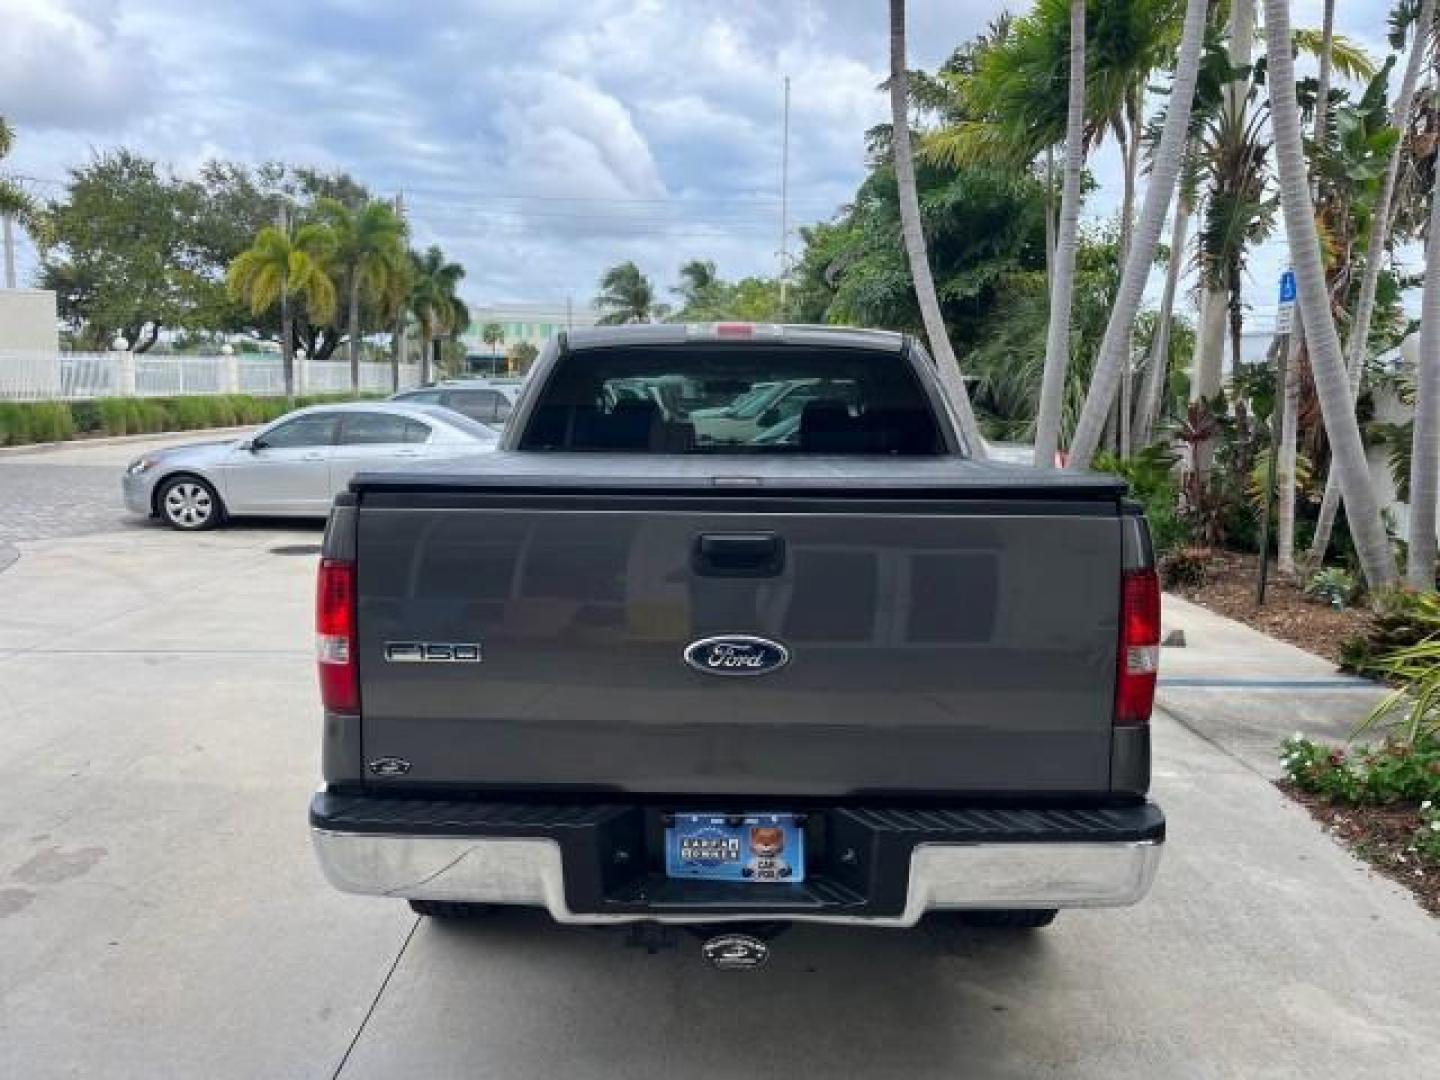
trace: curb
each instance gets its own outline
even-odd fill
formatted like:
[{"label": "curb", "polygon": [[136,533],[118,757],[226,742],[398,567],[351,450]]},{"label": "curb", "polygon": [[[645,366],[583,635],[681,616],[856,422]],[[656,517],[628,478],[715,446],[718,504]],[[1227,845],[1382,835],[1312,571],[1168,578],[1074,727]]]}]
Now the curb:
[{"label": "curb", "polygon": [[56,442],[37,443],[11,447],[0,447],[0,458],[42,453],[63,448],[118,445],[149,440],[188,436],[239,434],[253,430],[260,425],[252,424],[235,427],[196,429],[117,436],[83,437]]}]

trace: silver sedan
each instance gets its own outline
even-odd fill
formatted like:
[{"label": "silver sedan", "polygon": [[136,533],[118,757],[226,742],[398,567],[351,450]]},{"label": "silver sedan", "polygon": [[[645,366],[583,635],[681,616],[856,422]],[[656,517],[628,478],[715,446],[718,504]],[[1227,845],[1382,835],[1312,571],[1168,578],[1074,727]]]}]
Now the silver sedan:
[{"label": "silver sedan", "polygon": [[131,462],[122,481],[126,508],[138,514],[157,516],[178,530],[195,531],[216,527],[227,518],[248,515],[287,517],[326,517],[335,493],[344,489],[353,474],[428,460],[461,457],[493,450],[499,438],[497,430],[441,407],[384,402],[320,405],[291,412],[245,438],[187,444],[150,453]]}]

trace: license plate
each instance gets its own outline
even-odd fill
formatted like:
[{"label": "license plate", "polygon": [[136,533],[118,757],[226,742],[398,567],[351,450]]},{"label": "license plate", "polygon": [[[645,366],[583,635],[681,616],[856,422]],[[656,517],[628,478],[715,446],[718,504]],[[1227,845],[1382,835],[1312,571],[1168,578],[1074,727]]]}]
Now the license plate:
[{"label": "license plate", "polygon": [[794,883],[804,881],[804,833],[794,814],[778,813],[729,815],[709,813],[676,813],[666,831],[666,874],[673,878],[743,882]]}]

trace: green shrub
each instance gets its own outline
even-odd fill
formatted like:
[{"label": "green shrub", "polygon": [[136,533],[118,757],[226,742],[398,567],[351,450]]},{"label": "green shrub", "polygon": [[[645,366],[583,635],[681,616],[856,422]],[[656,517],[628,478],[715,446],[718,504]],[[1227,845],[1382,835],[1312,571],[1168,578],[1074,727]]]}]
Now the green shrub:
[{"label": "green shrub", "polygon": [[1303,587],[1306,596],[1329,605],[1337,610],[1341,610],[1356,597],[1359,587],[1356,577],[1347,570],[1339,567],[1331,567],[1316,572]]},{"label": "green shrub", "polygon": [[99,407],[99,401],[77,401],[70,404],[70,409],[76,431],[83,434],[102,431],[104,427]]},{"label": "green shrub", "polygon": [[0,402],[0,446],[11,445],[19,445],[29,441],[29,429],[27,415],[20,403]]},{"label": "green shrub", "polygon": [[129,411],[127,405],[127,399],[117,398],[104,398],[97,401],[101,420],[101,429],[108,435],[123,435],[129,432]]},{"label": "green shrub", "polygon": [[1440,805],[1435,800],[1427,799],[1420,804],[1419,812],[1420,822],[1414,837],[1414,847],[1419,854],[1432,861],[1440,862]]},{"label": "green shrub", "polygon": [[1179,512],[1179,485],[1173,471],[1177,458],[1166,446],[1156,444],[1142,450],[1127,460],[1106,453],[1095,458],[1094,469],[1118,476],[1127,481],[1131,495],[1143,505],[1156,551],[1163,555],[1190,543],[1195,539],[1193,527]]},{"label": "green shrub", "polygon": [[1174,550],[1162,556],[1158,563],[1159,574],[1163,588],[1167,590],[1196,590],[1203,587],[1207,579],[1207,568],[1211,553],[1211,549],[1187,547]]},{"label": "green shrub", "polygon": [[1280,749],[1286,775],[1302,790],[1352,804],[1388,804],[1403,801],[1440,801],[1440,741],[1432,737],[1413,744],[1388,739],[1377,747],[1363,745],[1350,750],[1311,740],[1298,733],[1282,743]]},{"label": "green shrub", "polygon": [[68,404],[59,402],[38,402],[34,403],[24,403],[19,407],[26,415],[27,437],[25,441],[36,443],[60,441],[73,437],[75,430],[74,420]]},{"label": "green shrub", "polygon": [[1341,645],[1341,669],[1364,675],[1379,676],[1383,674],[1379,661],[1388,653],[1417,644],[1440,632],[1440,597],[1433,593],[1415,593],[1397,589],[1376,593],[1371,598],[1373,609],[1367,620],[1364,631],[1348,638]]}]

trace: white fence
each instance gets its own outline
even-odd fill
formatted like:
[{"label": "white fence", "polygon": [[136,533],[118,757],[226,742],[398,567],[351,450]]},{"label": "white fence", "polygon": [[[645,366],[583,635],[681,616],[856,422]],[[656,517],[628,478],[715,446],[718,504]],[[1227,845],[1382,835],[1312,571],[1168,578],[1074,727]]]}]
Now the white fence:
[{"label": "white fence", "polygon": [[[283,363],[279,355],[156,355],[121,352],[92,353],[0,352],[0,401],[78,400],[117,396],[160,397],[236,393],[264,396],[284,396],[285,390]],[[347,393],[352,389],[348,359],[313,362],[298,358],[296,369],[296,394]],[[359,391],[371,393],[390,393],[395,383],[390,363],[361,362]],[[399,388],[407,388],[418,383],[418,365],[401,365]]]}]

